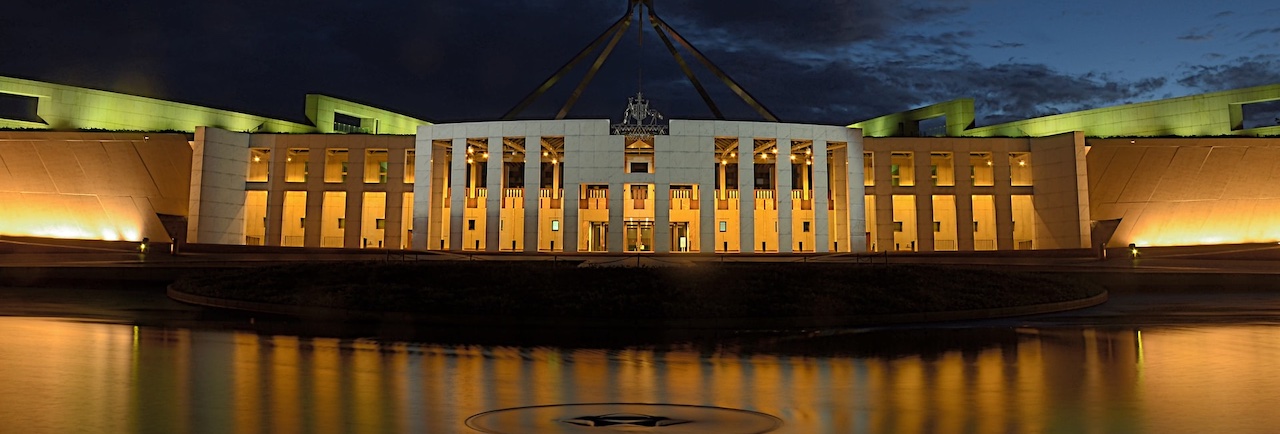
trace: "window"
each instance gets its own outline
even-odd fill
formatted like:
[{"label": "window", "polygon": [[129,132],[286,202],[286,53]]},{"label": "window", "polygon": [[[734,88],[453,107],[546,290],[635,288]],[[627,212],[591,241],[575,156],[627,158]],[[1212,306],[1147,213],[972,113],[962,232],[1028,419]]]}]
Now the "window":
[{"label": "window", "polygon": [[38,114],[38,98],[6,93],[0,93],[0,118],[32,122],[40,122],[41,119]]},{"label": "window", "polygon": [[307,218],[303,217],[299,219],[300,221],[299,226],[300,228],[304,228],[306,219]]},{"label": "window", "polygon": [[476,226],[476,221],[473,219],[469,219],[468,222],[468,230],[475,230]]},{"label": "window", "polygon": [[806,221],[802,223],[802,231],[806,233],[810,232],[811,230],[811,222]]},{"label": "window", "polygon": [[894,221],[896,222],[893,222],[895,232],[902,232],[903,230],[903,222],[899,221]]},{"label": "window", "polygon": [[933,231],[936,233],[941,232],[941,222],[937,221],[933,221]]},{"label": "window", "polygon": [[551,223],[551,229],[553,232],[561,230],[560,229],[560,221],[558,220],[552,220]]},{"label": "window", "polygon": [[973,231],[976,232],[974,233],[979,232],[979,223],[978,221],[974,221],[973,224]]},{"label": "window", "polygon": [[380,218],[375,220],[376,229],[380,230],[384,230],[385,228],[385,219]]},{"label": "window", "polygon": [[720,221],[719,224],[719,232],[727,232],[727,222],[725,221]]},{"label": "window", "polygon": [[648,162],[630,162],[630,173],[648,173]]},{"label": "window", "polygon": [[339,229],[344,229],[345,227],[345,218],[338,218],[337,221],[337,225]]},{"label": "window", "polygon": [[249,169],[246,181],[251,182],[267,182],[269,177],[270,160],[271,150],[266,148],[251,148],[249,158]]}]

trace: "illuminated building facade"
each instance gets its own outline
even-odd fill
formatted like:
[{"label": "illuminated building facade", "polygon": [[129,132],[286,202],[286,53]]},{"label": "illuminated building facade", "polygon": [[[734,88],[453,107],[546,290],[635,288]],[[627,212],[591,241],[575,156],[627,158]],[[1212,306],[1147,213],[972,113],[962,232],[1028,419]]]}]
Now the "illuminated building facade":
[{"label": "illuminated building facade", "polygon": [[607,120],[487,122],[420,127],[416,151],[426,163],[417,167],[418,194],[414,226],[430,228],[416,248],[459,250],[537,252],[858,252],[866,242],[861,204],[848,180],[861,179],[861,138],[857,129],[784,123],[670,120],[669,134],[635,136],[612,134]]},{"label": "illuminated building facade", "polygon": [[[306,120],[289,121],[110,92],[0,77],[0,217],[0,235],[136,240],[143,238],[201,243],[279,246],[540,252],[750,252],[951,251],[1084,248],[1100,244],[1179,245],[1280,240],[1280,189],[1280,137],[1280,126],[1250,121],[1250,106],[1280,99],[1280,84],[1069,113],[976,128],[972,100],[952,101],[839,127],[757,122],[671,120],[663,135],[615,134],[607,120],[509,121],[438,125],[381,109],[321,95],[306,96]],[[863,200],[858,200],[850,180],[863,179]]]}]

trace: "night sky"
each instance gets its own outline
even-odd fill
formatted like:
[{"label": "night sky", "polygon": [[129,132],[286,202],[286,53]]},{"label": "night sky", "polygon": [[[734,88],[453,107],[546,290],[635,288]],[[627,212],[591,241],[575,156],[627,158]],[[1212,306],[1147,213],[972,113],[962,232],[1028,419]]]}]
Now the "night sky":
[{"label": "night sky", "polygon": [[[762,0],[655,0],[658,14],[785,121],[841,125],[926,104],[966,97],[976,99],[979,126],[1061,112],[1280,82],[1280,4],[1270,1],[1108,1],[1032,2],[1021,0],[835,0],[782,2]],[[96,2],[23,0],[7,2],[0,20],[0,75],[122,92],[296,120],[303,118],[305,93],[323,93],[397,111],[435,122],[497,119],[624,13],[626,0],[452,1],[308,1]],[[627,96],[637,91],[639,65],[643,65],[643,87],[653,106],[672,118],[707,118],[711,115],[648,26],[641,46],[634,25],[569,116],[620,118]],[[584,64],[520,117],[543,120],[554,115],[586,69]],[[730,119],[760,119],[700,66],[699,75]]]}]

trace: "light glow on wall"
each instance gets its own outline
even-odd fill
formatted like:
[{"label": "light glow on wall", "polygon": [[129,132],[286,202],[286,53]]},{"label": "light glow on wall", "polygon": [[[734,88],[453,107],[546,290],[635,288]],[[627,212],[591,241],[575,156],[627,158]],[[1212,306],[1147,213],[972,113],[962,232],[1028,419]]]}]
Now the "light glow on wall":
[{"label": "light glow on wall", "polygon": [[0,235],[23,236],[50,238],[116,241],[138,241],[142,239],[139,220],[121,223],[120,219],[127,216],[114,215],[111,222],[106,219],[89,220],[79,216],[56,212],[41,212],[30,210],[0,217]]}]

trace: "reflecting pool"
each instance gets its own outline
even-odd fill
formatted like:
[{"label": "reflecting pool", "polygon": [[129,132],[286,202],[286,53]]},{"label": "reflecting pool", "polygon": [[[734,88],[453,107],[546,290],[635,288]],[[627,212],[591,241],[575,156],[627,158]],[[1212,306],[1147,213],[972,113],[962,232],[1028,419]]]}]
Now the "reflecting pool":
[{"label": "reflecting pool", "polygon": [[1211,322],[1119,325],[1089,315],[937,326],[763,334],[704,342],[647,344],[613,348],[432,343],[373,338],[304,336],[249,329],[163,326],[44,316],[0,316],[0,424],[7,432],[410,433],[467,433],[466,418],[479,413],[506,408],[579,403],[663,403],[751,410],[780,418],[778,433],[1020,433],[1053,432],[1075,433],[1272,432],[1280,421],[1280,326],[1259,319],[1255,310],[1247,321],[1232,321],[1229,314]]}]

